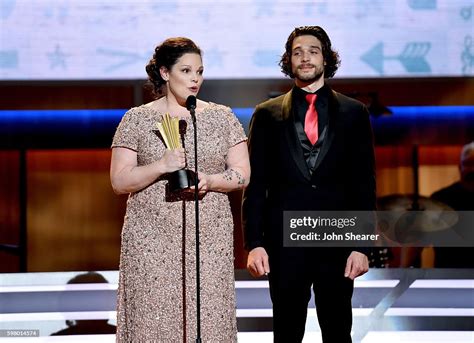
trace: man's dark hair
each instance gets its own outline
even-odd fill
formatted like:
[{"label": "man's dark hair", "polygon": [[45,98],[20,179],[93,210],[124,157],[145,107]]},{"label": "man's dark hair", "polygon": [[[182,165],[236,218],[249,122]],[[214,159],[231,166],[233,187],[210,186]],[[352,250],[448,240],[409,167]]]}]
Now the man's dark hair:
[{"label": "man's dark hair", "polygon": [[285,47],[285,52],[282,56],[279,64],[283,73],[289,77],[294,78],[291,68],[291,59],[293,42],[296,37],[306,35],[311,35],[317,38],[321,42],[322,48],[322,52],[325,64],[324,73],[325,78],[329,78],[334,76],[341,62],[339,58],[339,54],[331,48],[331,42],[329,37],[325,31],[319,26],[304,26],[302,27],[295,28],[288,38]]}]

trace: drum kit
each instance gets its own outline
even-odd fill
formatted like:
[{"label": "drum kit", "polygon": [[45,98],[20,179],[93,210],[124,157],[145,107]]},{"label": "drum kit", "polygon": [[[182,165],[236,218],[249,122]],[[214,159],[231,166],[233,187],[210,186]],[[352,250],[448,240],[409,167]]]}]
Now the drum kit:
[{"label": "drum kit", "polygon": [[418,150],[418,144],[412,146],[412,164],[414,189],[412,194],[393,194],[377,198],[377,231],[382,234],[383,242],[379,247],[375,247],[369,257],[372,267],[400,266],[399,262],[394,262],[401,249],[421,248],[435,245],[445,233],[449,234],[459,221],[459,213],[446,204],[430,198],[419,195],[419,188],[418,171],[419,167]]}]

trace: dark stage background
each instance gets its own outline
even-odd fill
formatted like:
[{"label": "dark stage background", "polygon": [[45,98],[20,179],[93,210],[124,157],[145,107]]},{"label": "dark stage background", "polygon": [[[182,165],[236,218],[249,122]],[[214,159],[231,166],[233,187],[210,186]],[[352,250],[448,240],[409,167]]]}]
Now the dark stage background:
[{"label": "dark stage background", "polygon": [[[144,80],[111,81],[0,81],[0,110],[100,110],[123,109],[95,116],[84,114],[49,115],[49,119],[19,112],[16,120],[9,118],[7,112],[0,112],[0,243],[4,245],[0,255],[0,272],[39,271],[118,270],[120,233],[127,196],[116,196],[111,190],[108,173],[110,154],[109,146],[116,126],[124,109],[152,100],[150,93],[144,87]],[[329,82],[338,91],[358,98],[369,105],[375,92],[381,105],[400,109],[411,106],[415,116],[402,117],[396,110],[391,116],[372,117],[376,141],[377,173],[377,192],[379,197],[394,194],[409,194],[414,192],[413,162],[414,147],[418,155],[419,194],[425,196],[457,180],[459,156],[461,146],[473,140],[474,77],[455,77],[451,78],[396,78],[334,79]],[[291,87],[291,81],[283,79],[253,80],[206,80],[200,94],[201,98],[233,107],[245,127],[253,107],[273,94],[284,92]],[[241,194],[231,194],[235,215],[235,268],[243,268],[245,264],[239,206]],[[402,261],[396,251],[389,265],[396,268]],[[426,106],[434,106],[442,112],[426,113]],[[466,106],[456,115],[456,107],[445,106]]]}]

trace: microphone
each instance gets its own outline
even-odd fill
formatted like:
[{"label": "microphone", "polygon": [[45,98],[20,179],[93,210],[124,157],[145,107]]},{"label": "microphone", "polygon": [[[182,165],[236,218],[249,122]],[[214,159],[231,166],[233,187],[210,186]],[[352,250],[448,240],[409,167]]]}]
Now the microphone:
[{"label": "microphone", "polygon": [[196,102],[197,100],[195,96],[193,95],[191,95],[187,97],[186,102],[186,107],[188,110],[189,111],[194,110],[196,107]]},{"label": "microphone", "polygon": [[190,112],[194,123],[196,119],[195,117],[196,101],[196,97],[193,95],[191,95],[187,97],[186,102],[186,106],[187,110]]}]

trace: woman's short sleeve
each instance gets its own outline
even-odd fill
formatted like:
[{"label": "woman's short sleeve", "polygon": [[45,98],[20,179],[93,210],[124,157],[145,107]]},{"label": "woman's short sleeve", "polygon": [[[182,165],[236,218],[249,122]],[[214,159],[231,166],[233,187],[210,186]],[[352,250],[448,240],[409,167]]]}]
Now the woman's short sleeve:
[{"label": "woman's short sleeve", "polygon": [[228,145],[228,149],[243,141],[247,141],[247,137],[245,133],[242,125],[230,108],[226,108],[226,118],[228,122],[228,126],[229,130],[227,140]]},{"label": "woman's short sleeve", "polygon": [[139,130],[139,112],[134,107],[124,114],[116,130],[111,147],[124,147],[136,151],[138,150],[139,140],[140,135]]}]

